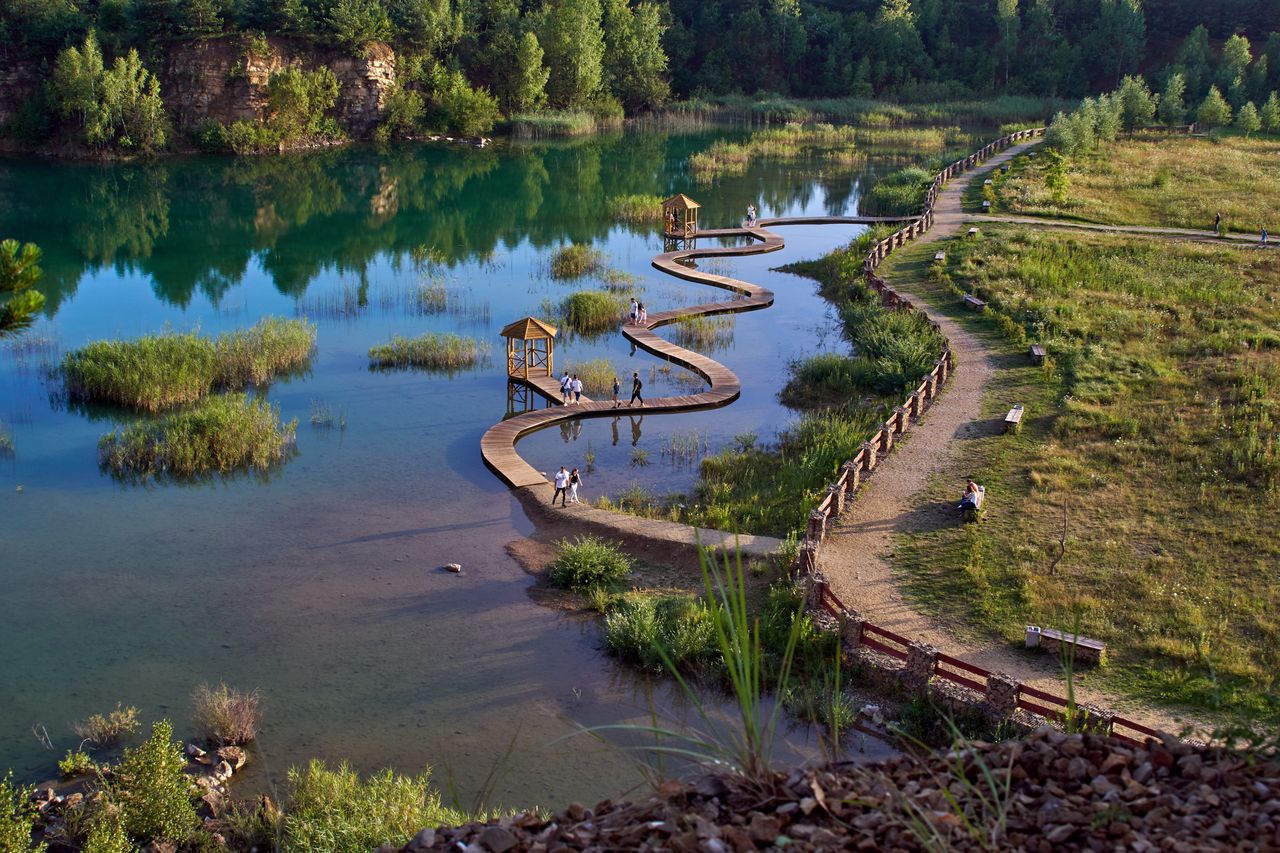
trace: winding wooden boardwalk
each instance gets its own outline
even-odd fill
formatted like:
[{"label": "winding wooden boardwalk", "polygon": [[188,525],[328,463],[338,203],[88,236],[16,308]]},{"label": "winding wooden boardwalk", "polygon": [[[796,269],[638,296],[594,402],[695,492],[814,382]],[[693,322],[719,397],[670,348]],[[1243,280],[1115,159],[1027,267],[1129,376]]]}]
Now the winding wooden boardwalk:
[{"label": "winding wooden boardwalk", "polygon": [[[651,262],[654,267],[672,276],[736,293],[737,299],[707,303],[650,314],[645,324],[623,323],[621,333],[638,347],[695,372],[708,382],[710,388],[698,394],[662,397],[646,400],[643,413],[668,413],[725,406],[740,396],[741,382],[733,370],[709,357],[679,346],[655,334],[653,330],[685,318],[765,309],[775,301],[771,290],[742,280],[697,270],[680,262],[698,258],[756,255],[780,250],[785,244],[782,238],[767,227],[806,224],[873,224],[906,222],[910,218],[842,217],[795,217],[762,219],[753,227],[699,230],[698,239],[748,237],[752,242],[734,246],[704,247],[695,246],[657,255]],[[516,444],[521,437],[569,419],[614,416],[621,411],[610,401],[584,401],[579,404],[532,411],[513,416],[487,429],[481,440],[481,451],[485,464],[514,489],[548,485],[548,478],[529,464],[516,451]],[[532,380],[529,384],[553,401],[559,403],[559,384],[553,377],[545,381]],[[623,379],[624,393],[628,393],[629,384]]]}]

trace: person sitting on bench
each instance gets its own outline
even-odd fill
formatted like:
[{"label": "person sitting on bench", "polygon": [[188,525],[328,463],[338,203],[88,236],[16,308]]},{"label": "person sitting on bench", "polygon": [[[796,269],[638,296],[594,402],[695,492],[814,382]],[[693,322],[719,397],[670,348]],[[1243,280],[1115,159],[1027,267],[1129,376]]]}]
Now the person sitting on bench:
[{"label": "person sitting on bench", "polygon": [[981,499],[982,488],[971,479],[967,481],[961,503],[957,508],[963,510],[967,509],[978,510]]}]

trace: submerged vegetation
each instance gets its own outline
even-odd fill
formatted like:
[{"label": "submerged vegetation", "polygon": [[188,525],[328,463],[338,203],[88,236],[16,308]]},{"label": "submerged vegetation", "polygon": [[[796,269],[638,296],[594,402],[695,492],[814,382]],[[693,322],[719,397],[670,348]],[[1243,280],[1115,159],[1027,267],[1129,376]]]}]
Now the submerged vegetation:
[{"label": "submerged vegetation", "polygon": [[1045,362],[1008,371],[1009,388],[987,407],[988,416],[1000,417],[1012,401],[1025,403],[1032,418],[1018,436],[984,437],[969,443],[964,464],[952,477],[978,476],[997,505],[1018,508],[976,525],[925,530],[903,536],[895,550],[921,605],[1017,641],[1013,626],[1028,623],[1070,627],[1078,616],[1082,632],[1110,643],[1109,679],[1124,689],[1160,701],[1241,713],[1254,722],[1280,719],[1276,675],[1280,668],[1280,632],[1272,615],[1280,604],[1270,568],[1279,556],[1272,521],[1280,511],[1280,439],[1274,406],[1280,384],[1280,253],[1131,237],[1042,232],[993,225],[977,240],[953,241],[945,265],[930,264],[920,247],[903,254],[894,273],[920,275],[933,298],[954,306],[960,293],[975,293],[988,304],[980,323],[1020,363],[1030,341],[1046,346]]},{"label": "submerged vegetation", "polygon": [[722,315],[700,315],[681,318],[667,327],[672,342],[682,347],[706,354],[728,349],[733,346],[736,328],[736,317],[730,313]]},{"label": "submerged vegetation", "polygon": [[99,443],[100,466],[120,480],[142,482],[154,479],[192,479],[215,473],[226,475],[241,471],[265,472],[287,460],[294,451],[297,420],[282,424],[279,409],[264,399],[256,399],[240,393],[229,393],[205,400],[155,420],[144,420],[103,436]]},{"label": "submerged vegetation", "polygon": [[450,333],[427,333],[413,338],[394,336],[388,343],[371,347],[369,352],[370,368],[398,368],[413,367],[434,370],[452,371],[474,366],[489,353],[489,346],[476,338]]},{"label": "submerged vegetation", "polygon": [[125,406],[152,413],[201,400],[216,390],[258,386],[305,368],[314,352],[316,328],[305,321],[264,318],[252,327],[223,333],[213,339],[193,333],[169,332],[147,336],[131,341],[98,341],[66,354],[60,367],[68,394],[74,399]]}]

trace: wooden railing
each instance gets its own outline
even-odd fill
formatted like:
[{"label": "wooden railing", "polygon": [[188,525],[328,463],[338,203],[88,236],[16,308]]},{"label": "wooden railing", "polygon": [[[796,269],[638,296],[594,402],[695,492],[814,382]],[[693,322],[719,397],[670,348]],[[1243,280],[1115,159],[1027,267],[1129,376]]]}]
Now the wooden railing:
[{"label": "wooden railing", "polygon": [[[795,572],[810,581],[809,610],[829,616],[842,634],[842,647],[847,653],[862,647],[903,662],[902,672],[924,688],[935,678],[974,692],[996,716],[1011,717],[1020,710],[1061,725],[1067,722],[1075,703],[969,663],[865,621],[838,598],[818,569],[817,558],[831,520],[839,517],[860,488],[862,481],[931,405],[955,366],[949,343],[945,345],[930,371],[842,468],[810,514]],[[877,268],[893,251],[928,231],[934,225],[934,207],[944,184],[953,177],[975,167],[1011,145],[1043,135],[1044,127],[1010,133],[939,171],[927,190],[921,215],[870,248],[861,267],[868,287],[878,294],[884,306],[914,312],[918,308],[875,273]],[[1148,738],[1162,738],[1162,733],[1094,706],[1081,706],[1073,712],[1089,728],[1141,746]],[[939,323],[930,321],[934,329],[940,331]]]}]

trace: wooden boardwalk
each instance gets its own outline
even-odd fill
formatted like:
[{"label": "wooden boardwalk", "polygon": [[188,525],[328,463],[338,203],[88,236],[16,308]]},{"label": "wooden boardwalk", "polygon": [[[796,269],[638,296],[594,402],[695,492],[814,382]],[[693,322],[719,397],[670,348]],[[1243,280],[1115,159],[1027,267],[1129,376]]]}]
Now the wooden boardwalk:
[{"label": "wooden boardwalk", "polygon": [[[650,314],[645,324],[623,323],[621,333],[639,348],[696,373],[709,383],[709,389],[697,394],[647,399],[642,411],[665,413],[719,407],[729,404],[741,394],[741,382],[735,373],[710,357],[679,346],[655,334],[653,330],[684,318],[764,309],[774,302],[774,292],[749,282],[697,270],[680,262],[698,258],[756,255],[780,250],[785,245],[782,238],[765,227],[811,224],[873,224],[905,222],[909,218],[847,217],[799,217],[762,219],[753,227],[700,230],[698,239],[748,238],[752,241],[741,245],[712,247],[691,247],[657,255],[651,262],[654,267],[673,276],[733,292],[739,297],[730,301],[712,302]],[[513,416],[487,429],[480,442],[484,463],[512,489],[546,485],[549,479],[523,459],[514,447],[521,437],[571,418],[607,417],[621,412],[611,401],[589,401],[584,397],[580,404],[536,410]],[[521,379],[553,402],[560,402],[559,380],[555,377]],[[630,397],[630,382],[623,377],[623,394]]]}]

